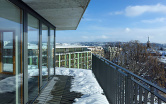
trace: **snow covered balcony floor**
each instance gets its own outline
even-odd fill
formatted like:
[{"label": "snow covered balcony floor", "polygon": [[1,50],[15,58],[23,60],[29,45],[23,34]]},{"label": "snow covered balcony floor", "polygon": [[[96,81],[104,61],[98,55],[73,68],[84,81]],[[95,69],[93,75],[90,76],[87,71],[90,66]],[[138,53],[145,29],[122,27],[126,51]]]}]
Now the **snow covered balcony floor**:
[{"label": "snow covered balcony floor", "polygon": [[56,71],[56,76],[51,80],[47,86],[42,92],[39,96],[34,103],[35,104],[109,104],[102,90],[97,81],[94,77],[91,70],[83,69],[61,68],[57,68]]}]

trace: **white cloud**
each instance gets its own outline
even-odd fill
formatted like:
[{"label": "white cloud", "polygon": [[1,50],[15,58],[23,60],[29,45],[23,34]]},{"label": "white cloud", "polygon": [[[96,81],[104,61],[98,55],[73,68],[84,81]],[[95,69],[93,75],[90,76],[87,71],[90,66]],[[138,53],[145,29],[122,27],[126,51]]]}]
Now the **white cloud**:
[{"label": "white cloud", "polygon": [[123,14],[123,11],[119,11],[115,12],[115,15],[118,15]]},{"label": "white cloud", "polygon": [[[165,29],[166,27],[161,27],[159,28],[127,28],[123,30],[121,28],[117,28],[112,31],[109,32],[110,36],[112,36],[114,40],[114,41],[119,40],[127,41],[134,40],[138,40],[142,42],[147,42],[147,37],[149,36],[151,40],[151,42],[164,43],[166,43],[166,39],[165,41],[166,35],[166,29]],[[128,31],[129,29],[129,32],[126,32],[126,30]]]},{"label": "white cloud", "polygon": [[114,13],[115,12],[110,12],[109,15],[113,15]]},{"label": "white cloud", "polygon": [[91,21],[98,22],[102,22],[102,20],[100,19],[95,19],[87,18],[83,18],[82,21],[91,22]]},{"label": "white cloud", "polygon": [[[90,41],[95,41],[93,40],[102,41],[116,41],[120,40],[125,42],[128,41],[135,40],[139,40],[141,42],[147,42],[147,38],[149,35],[151,42],[164,43],[166,43],[166,39],[165,41],[166,35],[166,27],[152,28],[133,28],[129,27],[125,28],[115,28],[101,27],[93,26],[95,27],[91,27],[89,28],[93,31],[97,31],[93,34],[91,32],[91,36],[87,39]],[[89,35],[87,34],[86,34],[87,36]]]},{"label": "white cloud", "polygon": [[85,42],[102,41],[121,41],[125,42],[133,40],[139,40],[141,42],[147,42],[147,37],[150,36],[150,41],[153,42],[162,43],[166,43],[166,27],[150,28],[135,28],[131,27],[121,28],[114,28],[99,26],[87,26],[87,27],[81,30],[77,31],[77,30],[73,32],[71,31],[67,31],[63,33],[58,31],[57,32],[57,41],[60,42]]},{"label": "white cloud", "polygon": [[110,12],[109,15],[120,15],[124,13],[123,11],[118,11],[114,12]]},{"label": "white cloud", "polygon": [[83,39],[88,39],[86,40],[92,39],[90,40],[97,39],[108,39],[109,37],[105,35],[100,35],[94,36],[95,34],[87,36],[82,36]]},{"label": "white cloud", "polygon": [[130,28],[126,28],[125,30],[126,32],[130,32]]},{"label": "white cloud", "polygon": [[162,22],[166,22],[166,18],[155,18],[157,19],[144,20],[143,20],[140,22],[147,23],[155,23]]},{"label": "white cloud", "polygon": [[126,7],[125,11],[125,15],[128,16],[132,16],[130,17],[134,16],[138,16],[141,15],[145,13],[166,13],[166,6],[161,4],[157,4],[155,5],[146,5],[138,6],[140,5],[134,6],[130,6]]},{"label": "white cloud", "polygon": [[82,36],[82,38],[87,39],[88,39],[88,36]]},{"label": "white cloud", "polygon": [[[110,38],[104,35],[101,36],[102,39],[105,39]],[[100,38],[100,37],[99,36],[99,38]]]}]

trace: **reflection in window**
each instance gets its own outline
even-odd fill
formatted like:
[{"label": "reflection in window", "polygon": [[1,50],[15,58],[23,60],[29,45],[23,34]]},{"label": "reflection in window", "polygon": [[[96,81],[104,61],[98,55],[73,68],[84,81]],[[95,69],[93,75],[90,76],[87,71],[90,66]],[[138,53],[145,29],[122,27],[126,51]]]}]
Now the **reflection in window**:
[{"label": "reflection in window", "polygon": [[42,85],[45,85],[47,83],[48,79],[48,50],[47,52],[48,44],[48,27],[46,25],[42,25]]},{"label": "reflection in window", "polygon": [[2,66],[3,72],[13,72],[13,44],[14,46],[13,42],[14,32],[7,32],[3,31],[2,33],[1,31],[2,42],[3,40],[2,45],[2,51],[3,49],[2,54]]},{"label": "reflection in window", "polygon": [[28,15],[28,99],[30,103],[38,94],[38,79],[39,75],[38,60],[39,51],[38,47],[39,41],[39,21],[34,17],[29,14]]},{"label": "reflection in window", "polygon": [[54,63],[53,65],[54,61],[54,29],[50,29],[50,75],[53,76],[54,74]]},{"label": "reflection in window", "polygon": [[22,11],[17,7],[8,1],[6,0],[0,0],[0,25],[1,23],[0,28],[0,103],[3,104],[16,104],[21,103],[21,99],[20,96],[22,91],[21,88],[21,76],[22,78],[21,69],[21,65],[20,61],[21,49],[21,35],[22,29],[21,31],[22,21]]}]

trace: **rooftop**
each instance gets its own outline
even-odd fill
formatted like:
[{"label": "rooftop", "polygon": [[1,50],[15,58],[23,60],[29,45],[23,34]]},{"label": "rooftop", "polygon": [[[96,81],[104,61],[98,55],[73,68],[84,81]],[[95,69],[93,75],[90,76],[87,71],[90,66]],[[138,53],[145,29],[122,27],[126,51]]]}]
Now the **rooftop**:
[{"label": "rooftop", "polygon": [[60,46],[56,45],[56,48],[88,48],[90,46],[80,46],[72,45]]}]

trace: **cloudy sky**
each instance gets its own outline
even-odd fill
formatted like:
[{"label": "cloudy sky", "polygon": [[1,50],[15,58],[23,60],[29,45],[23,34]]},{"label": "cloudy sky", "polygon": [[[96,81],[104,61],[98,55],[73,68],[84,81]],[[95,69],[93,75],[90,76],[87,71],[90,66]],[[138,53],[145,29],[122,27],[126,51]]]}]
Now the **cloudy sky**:
[{"label": "cloudy sky", "polygon": [[59,42],[107,42],[122,41],[124,42],[132,40],[138,40],[141,42],[147,42],[148,36],[150,37],[150,41],[153,42],[162,43],[166,43],[166,0],[91,0],[91,1],[77,29],[78,30],[58,31],[56,33],[56,37],[57,35],[56,41]]}]

